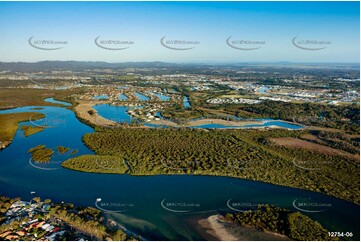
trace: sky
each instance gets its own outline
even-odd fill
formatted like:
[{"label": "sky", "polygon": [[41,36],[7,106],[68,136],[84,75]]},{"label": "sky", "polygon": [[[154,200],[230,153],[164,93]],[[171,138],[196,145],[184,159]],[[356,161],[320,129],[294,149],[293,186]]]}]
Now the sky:
[{"label": "sky", "polygon": [[[278,62],[282,61],[297,62],[360,62],[360,10],[359,2],[0,2],[0,62],[32,62],[48,60],[104,61],[111,62],[148,61],[160,61],[180,63],[224,63],[247,62]],[[187,44],[173,44],[171,40],[187,41]],[[60,44],[51,44],[42,40],[64,42]],[[114,44],[105,43],[106,40],[118,41]],[[119,50],[113,48],[127,48]],[[48,48],[61,48],[52,50]]]}]

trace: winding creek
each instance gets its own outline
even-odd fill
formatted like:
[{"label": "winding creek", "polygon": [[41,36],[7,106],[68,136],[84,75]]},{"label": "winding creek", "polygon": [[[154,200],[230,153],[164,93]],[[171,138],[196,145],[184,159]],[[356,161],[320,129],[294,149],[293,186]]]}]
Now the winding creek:
[{"label": "winding creek", "polygon": [[69,202],[82,206],[96,206],[106,211],[108,216],[114,219],[125,227],[146,239],[153,240],[203,240],[191,221],[222,211],[242,210],[260,204],[272,204],[295,211],[300,208],[295,205],[296,201],[311,202],[325,205],[321,209],[309,208],[304,213],[319,222],[331,231],[354,232],[353,240],[359,240],[359,206],[348,202],[318,193],[257,182],[233,178],[209,176],[175,175],[136,176],[86,173],[65,169],[60,166],[61,162],[67,159],[69,155],[56,154],[49,165],[51,169],[42,169],[32,166],[28,150],[33,147],[42,144],[54,149],[60,145],[79,150],[75,156],[86,154],[94,154],[82,142],[81,138],[84,134],[94,132],[92,128],[80,122],[72,111],[63,107],[44,107],[40,110],[31,110],[35,107],[23,107],[7,110],[0,110],[0,114],[30,111],[42,112],[47,116],[41,120],[24,122],[20,124],[48,126],[44,131],[25,137],[22,131],[18,129],[12,144],[0,152],[0,193],[7,196],[14,197],[18,196],[24,199],[29,199],[35,196],[29,193],[35,191],[37,196],[44,198],[49,198],[56,202]]}]

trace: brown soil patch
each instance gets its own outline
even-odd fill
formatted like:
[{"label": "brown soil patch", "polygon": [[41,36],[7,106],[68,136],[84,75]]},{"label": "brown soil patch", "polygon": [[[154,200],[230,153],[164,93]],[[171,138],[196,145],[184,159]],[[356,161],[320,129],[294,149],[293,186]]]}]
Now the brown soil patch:
[{"label": "brown soil patch", "polygon": [[275,142],[276,144],[284,146],[297,148],[301,148],[312,151],[316,151],[324,154],[331,155],[340,155],[349,158],[357,160],[359,160],[359,155],[353,154],[340,150],[326,146],[302,140],[297,138],[288,137],[286,138],[272,138],[271,140]]},{"label": "brown soil patch", "polygon": [[305,134],[307,135],[303,135],[302,138],[309,140],[315,141],[319,140],[317,137],[311,134]]}]

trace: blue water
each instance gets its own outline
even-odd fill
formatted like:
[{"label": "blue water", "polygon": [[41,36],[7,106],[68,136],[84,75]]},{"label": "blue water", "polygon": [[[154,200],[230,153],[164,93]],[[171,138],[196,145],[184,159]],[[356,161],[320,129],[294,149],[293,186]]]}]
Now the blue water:
[{"label": "blue water", "polygon": [[223,128],[221,129],[230,128],[228,129],[235,128],[239,128],[239,125],[238,127],[236,126],[228,126],[220,124],[202,124],[204,125],[190,126],[187,127],[191,128],[199,128],[210,129]]},{"label": "blue water", "polygon": [[190,105],[188,97],[184,97],[183,101],[184,105],[185,110],[186,109],[190,107],[192,105]]},{"label": "blue water", "polygon": [[119,95],[119,99],[124,101],[128,100],[128,97],[122,93],[122,94]]},{"label": "blue water", "polygon": [[150,98],[144,95],[137,92],[134,93],[140,101],[149,101],[150,99]]},{"label": "blue water", "polygon": [[61,104],[65,106],[72,106],[72,104],[67,102],[55,100],[54,98],[47,98],[43,100],[46,102],[58,104]]},{"label": "blue water", "polygon": [[93,99],[100,99],[98,100],[108,99],[109,98],[108,95],[97,95],[99,96],[94,96]]},{"label": "blue water", "polygon": [[126,122],[129,123],[132,119],[130,115],[126,112],[129,110],[129,107],[121,106],[115,106],[107,104],[99,104],[92,107],[96,110],[99,115],[107,119],[111,120],[115,122],[122,123]]},{"label": "blue water", "polygon": [[[49,198],[55,202],[65,201],[80,206],[94,206],[97,198],[101,198],[105,204],[128,204],[126,211],[119,213],[111,213],[107,215],[149,240],[201,240],[202,238],[188,221],[203,216],[221,211],[230,211],[227,205],[227,201],[242,203],[272,204],[296,211],[292,204],[295,199],[304,199],[331,204],[332,206],[319,213],[307,213],[307,215],[318,221],[332,231],[344,231],[353,232],[355,241],[359,239],[359,206],[345,201],[321,194],[302,190],[272,185],[264,183],[232,178],[210,176],[176,175],[137,176],[85,173],[64,169],[59,164],[70,156],[57,154],[52,161],[51,165],[56,170],[44,170],[33,167],[29,163],[30,155],[27,150],[37,145],[42,144],[54,149],[60,145],[79,150],[77,155],[86,154],[94,154],[82,142],[81,138],[84,134],[93,132],[93,129],[77,120],[73,112],[65,108],[55,107],[45,107],[35,112],[43,113],[47,116],[41,120],[23,123],[30,125],[47,125],[52,127],[41,132],[25,137],[22,131],[18,129],[12,144],[0,152],[0,194],[29,200],[34,196]],[[181,203],[196,204],[184,213],[177,213],[164,209],[161,204],[163,200],[166,204]],[[29,111],[35,107],[24,107],[7,110],[1,110],[0,114]],[[105,109],[108,114],[119,115],[119,108],[113,109],[108,105]],[[105,205],[104,209],[115,210],[120,208]],[[102,105],[95,106],[98,112],[104,112]],[[30,191],[35,191],[36,195],[31,195]],[[169,207],[178,210],[185,208]],[[126,111],[124,106],[121,113]]]},{"label": "blue water", "polygon": [[244,127],[250,128],[257,127],[265,127],[276,126],[289,129],[296,130],[303,128],[303,126],[298,125],[289,123],[284,121],[281,121],[276,120],[272,121],[267,121],[263,124],[251,124],[243,126]]},{"label": "blue water", "polygon": [[259,93],[266,93],[264,92],[270,89],[266,86],[262,86],[259,90]]},{"label": "blue water", "polygon": [[163,101],[169,101],[170,99],[170,97],[162,94],[152,92],[148,92],[151,94],[156,96],[162,100]]},{"label": "blue water", "polygon": [[149,123],[144,123],[143,125],[147,127],[154,128],[168,128],[168,126],[164,125],[153,124]]}]

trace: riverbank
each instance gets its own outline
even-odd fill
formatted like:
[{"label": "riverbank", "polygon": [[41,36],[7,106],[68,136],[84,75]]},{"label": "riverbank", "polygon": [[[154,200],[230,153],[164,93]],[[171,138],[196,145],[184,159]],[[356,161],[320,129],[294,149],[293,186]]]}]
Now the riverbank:
[{"label": "riverbank", "polygon": [[254,227],[250,226],[241,226],[238,224],[233,222],[225,221],[223,216],[219,215],[212,215],[205,219],[201,219],[197,221],[196,230],[207,240],[212,240],[216,239],[222,241],[257,241],[261,240],[266,241],[275,241],[273,240],[282,241],[286,241],[291,239],[283,235],[267,231],[262,231],[258,230]]}]

